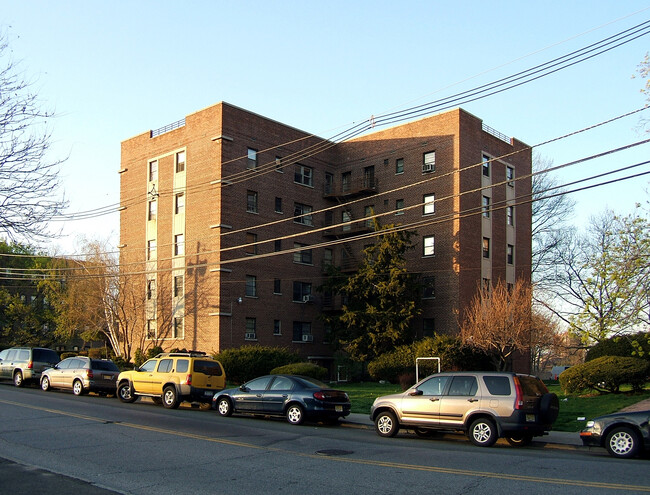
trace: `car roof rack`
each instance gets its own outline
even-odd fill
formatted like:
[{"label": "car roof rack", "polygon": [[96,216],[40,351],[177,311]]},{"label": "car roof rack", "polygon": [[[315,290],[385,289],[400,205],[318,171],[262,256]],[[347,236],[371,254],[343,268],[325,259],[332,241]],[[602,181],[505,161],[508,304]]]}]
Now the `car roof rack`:
[{"label": "car roof rack", "polygon": [[193,351],[181,352],[161,353],[156,356],[156,358],[165,357],[177,357],[181,356],[186,357],[199,357],[208,355],[205,352],[201,351],[197,351],[191,350]]}]

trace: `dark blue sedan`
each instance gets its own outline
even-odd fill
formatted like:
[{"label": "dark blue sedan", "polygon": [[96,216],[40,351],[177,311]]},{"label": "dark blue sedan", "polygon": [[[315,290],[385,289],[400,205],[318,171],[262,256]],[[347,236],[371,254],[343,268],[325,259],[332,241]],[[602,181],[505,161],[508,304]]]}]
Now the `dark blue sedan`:
[{"label": "dark blue sedan", "polygon": [[350,403],[348,395],[343,391],[332,389],[322,382],[309,377],[289,375],[267,375],[247,382],[238,388],[221,390],[214,395],[212,404],[221,416],[229,416],[234,413],[240,413],[286,417],[287,421],[292,424],[299,425],[306,419],[336,423],[338,419],[347,416],[350,412]]},{"label": "dark blue sedan", "polygon": [[584,446],[592,446],[605,447],[611,456],[622,458],[636,457],[643,449],[650,450],[650,410],[629,412],[621,412],[598,417],[588,422],[580,434]]}]

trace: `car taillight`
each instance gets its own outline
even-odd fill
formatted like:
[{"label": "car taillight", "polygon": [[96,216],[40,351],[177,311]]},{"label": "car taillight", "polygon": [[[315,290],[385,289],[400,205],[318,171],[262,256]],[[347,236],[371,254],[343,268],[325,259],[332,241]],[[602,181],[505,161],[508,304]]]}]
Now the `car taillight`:
[{"label": "car taillight", "polygon": [[89,369],[87,369],[86,372],[87,378],[92,379],[94,377],[93,370]]},{"label": "car taillight", "polygon": [[192,375],[187,373],[185,381],[181,384],[186,385],[191,385],[192,383]]},{"label": "car taillight", "polygon": [[516,393],[515,404],[515,409],[519,410],[523,408],[524,404],[523,395],[523,391],[518,377],[516,375],[514,378],[515,389]]},{"label": "car taillight", "polygon": [[325,400],[326,398],[326,394],[321,391],[318,391],[313,393],[313,397],[316,399],[321,400]]},{"label": "car taillight", "polygon": [[33,361],[29,361],[27,365],[28,370],[29,369],[33,369]]}]

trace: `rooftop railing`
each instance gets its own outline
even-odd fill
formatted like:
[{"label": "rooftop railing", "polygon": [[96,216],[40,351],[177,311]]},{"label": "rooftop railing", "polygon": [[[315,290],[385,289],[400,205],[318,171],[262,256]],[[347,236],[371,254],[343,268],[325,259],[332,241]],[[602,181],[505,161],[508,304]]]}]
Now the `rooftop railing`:
[{"label": "rooftop railing", "polygon": [[150,131],[150,137],[152,138],[181,127],[185,126],[185,118],[177,121],[160,128]]}]

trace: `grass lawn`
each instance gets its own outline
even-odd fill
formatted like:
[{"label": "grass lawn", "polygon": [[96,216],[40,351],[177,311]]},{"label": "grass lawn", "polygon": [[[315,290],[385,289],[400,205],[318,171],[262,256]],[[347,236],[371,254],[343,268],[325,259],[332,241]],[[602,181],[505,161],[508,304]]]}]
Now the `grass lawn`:
[{"label": "grass lawn", "polygon": [[[588,419],[598,416],[614,412],[642,400],[650,398],[650,382],[646,387],[643,393],[635,394],[623,392],[619,394],[611,394],[584,396],[565,396],[557,382],[547,384],[549,391],[556,393],[560,400],[560,409],[559,416],[553,427],[553,430],[575,432],[581,430]],[[370,408],[375,398],[379,396],[401,392],[401,386],[394,384],[383,384],[372,382],[365,382],[361,383],[336,383],[335,388],[346,391],[350,397],[352,413],[369,414]],[[579,417],[584,417],[584,420],[578,420]]]}]

